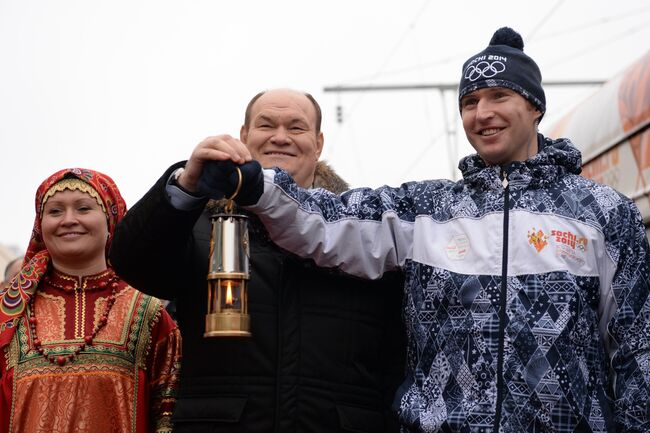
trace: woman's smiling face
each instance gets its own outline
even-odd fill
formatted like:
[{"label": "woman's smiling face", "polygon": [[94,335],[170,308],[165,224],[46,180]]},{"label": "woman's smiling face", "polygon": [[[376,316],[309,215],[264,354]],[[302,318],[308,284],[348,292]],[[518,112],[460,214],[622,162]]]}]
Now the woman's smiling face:
[{"label": "woman's smiling face", "polygon": [[43,241],[54,262],[71,263],[71,262],[105,264],[105,250],[108,237],[108,225],[106,216],[95,198],[87,193],[77,190],[64,190],[56,193],[48,199],[43,208],[41,219],[41,226]]}]

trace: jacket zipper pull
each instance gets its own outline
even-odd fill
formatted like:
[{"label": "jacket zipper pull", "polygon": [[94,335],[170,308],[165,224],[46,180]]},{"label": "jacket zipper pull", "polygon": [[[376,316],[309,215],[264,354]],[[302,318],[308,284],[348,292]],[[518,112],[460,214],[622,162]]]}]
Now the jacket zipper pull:
[{"label": "jacket zipper pull", "polygon": [[506,189],[508,186],[509,182],[507,178],[507,174],[506,172],[502,170],[502,184],[504,189]]}]

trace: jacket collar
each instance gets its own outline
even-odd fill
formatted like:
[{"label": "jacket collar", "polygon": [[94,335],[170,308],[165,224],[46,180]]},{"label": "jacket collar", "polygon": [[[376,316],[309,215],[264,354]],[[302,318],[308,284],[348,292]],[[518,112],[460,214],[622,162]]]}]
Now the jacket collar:
[{"label": "jacket collar", "polygon": [[349,184],[344,180],[324,161],[318,161],[315,170],[313,188],[324,188],[336,194],[342,193],[350,188]]},{"label": "jacket collar", "polygon": [[566,174],[580,174],[582,162],[580,151],[567,139],[561,139],[553,140],[538,133],[538,153],[525,161],[516,161],[503,166],[487,166],[478,154],[469,155],[459,162],[459,168],[466,183],[476,188],[488,190],[493,189],[502,189],[502,172],[507,173],[510,186],[514,188],[536,187],[541,188],[551,185]]}]

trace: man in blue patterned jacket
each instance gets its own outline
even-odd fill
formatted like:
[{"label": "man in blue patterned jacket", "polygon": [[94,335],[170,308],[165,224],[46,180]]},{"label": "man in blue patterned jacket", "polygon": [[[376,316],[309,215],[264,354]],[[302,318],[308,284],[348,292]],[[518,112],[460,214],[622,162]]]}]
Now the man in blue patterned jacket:
[{"label": "man in blue patterned jacket", "polygon": [[[539,68],[523,51],[521,36],[507,27],[497,31],[488,47],[464,63],[458,99],[465,132],[477,153],[460,160],[463,179],[457,182],[444,180],[407,183],[398,188],[358,189],[337,196],[323,190],[301,190],[284,171],[265,169],[263,186],[253,163],[242,164],[245,179],[240,200],[258,214],[279,246],[326,266],[335,266],[353,275],[375,279],[389,269],[402,268],[406,273],[404,313],[409,341],[408,372],[395,400],[403,432],[523,432],[646,433],[650,431],[650,293],[649,248],[638,210],[630,200],[610,188],[581,177],[581,154],[567,139],[551,140],[536,132],[546,107]],[[203,174],[204,189],[217,196],[234,190],[234,163],[219,161]],[[234,162],[251,159],[242,149],[228,149]]]}]

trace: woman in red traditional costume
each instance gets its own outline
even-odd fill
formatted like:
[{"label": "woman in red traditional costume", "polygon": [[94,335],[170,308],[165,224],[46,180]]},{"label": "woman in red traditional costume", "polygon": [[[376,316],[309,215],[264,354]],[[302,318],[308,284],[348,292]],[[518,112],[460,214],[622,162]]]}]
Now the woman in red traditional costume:
[{"label": "woman in red traditional costume", "polygon": [[87,433],[122,432],[142,433],[171,431],[171,414],[174,405],[180,358],[180,332],[158,299],[143,294],[119,279],[107,263],[106,258],[114,228],[126,211],[125,203],[111,178],[95,171],[84,169],[66,169],[53,174],[41,184],[36,193],[36,216],[31,239],[21,270],[0,292],[0,433]]}]

